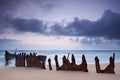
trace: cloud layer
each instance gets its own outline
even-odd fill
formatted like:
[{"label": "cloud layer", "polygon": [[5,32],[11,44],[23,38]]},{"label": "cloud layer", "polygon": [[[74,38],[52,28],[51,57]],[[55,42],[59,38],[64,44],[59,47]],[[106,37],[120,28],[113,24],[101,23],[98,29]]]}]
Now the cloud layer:
[{"label": "cloud layer", "polygon": [[87,20],[80,20],[77,18],[75,18],[73,22],[68,23],[66,27],[63,27],[58,24],[56,24],[52,27],[51,32],[51,34],[60,35],[76,36],[80,36],[93,37],[104,37],[110,39],[120,39],[120,34],[119,36],[120,32],[120,14],[115,13],[110,10],[106,10],[108,11],[105,11],[102,17],[103,18],[101,18],[98,20],[94,22]]},{"label": "cloud layer", "polygon": [[[45,35],[47,34],[48,35],[53,35],[70,36],[77,36],[81,37],[79,36],[90,37],[103,37],[109,39],[120,39],[120,14],[112,12],[111,10],[106,10],[108,11],[105,11],[102,17],[98,20],[93,22],[89,20],[80,20],[77,18],[73,19],[75,20],[69,23],[68,22],[66,26],[63,26],[59,23],[57,23],[48,28],[49,27],[45,24],[43,24],[44,22],[42,20],[32,19],[13,18],[12,16],[6,13],[7,14],[3,14],[0,10],[0,18],[1,16],[0,20],[1,24],[0,22],[0,29],[1,29],[0,33],[2,33],[8,28],[10,28],[14,30],[14,31],[19,33],[20,32],[28,32],[37,33]],[[46,30],[50,29],[49,32]]]}]

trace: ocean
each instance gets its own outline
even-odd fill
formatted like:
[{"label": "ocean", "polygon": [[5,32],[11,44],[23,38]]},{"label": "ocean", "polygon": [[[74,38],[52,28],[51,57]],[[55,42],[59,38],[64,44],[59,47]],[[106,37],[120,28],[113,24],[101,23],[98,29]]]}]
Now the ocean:
[{"label": "ocean", "polygon": [[[69,53],[70,53],[69,58],[70,62],[71,60],[71,55],[73,54],[75,55],[76,63],[79,64],[81,63],[82,54],[84,54],[86,58],[87,63],[90,64],[94,64],[95,62],[94,60],[95,56],[99,56],[98,57],[100,61],[100,63],[109,63],[109,57],[113,55],[114,52],[115,54],[115,62],[120,62],[120,50],[17,50],[17,54],[20,53],[24,52],[29,54],[30,52],[32,53],[34,52],[38,54],[36,55],[45,55],[47,56],[46,65],[48,64],[48,58],[51,58],[51,61],[52,65],[55,65],[54,56],[57,55],[58,55],[58,59],[60,66],[62,63],[62,59],[63,55],[66,55],[67,58],[68,54]],[[5,67],[5,61],[4,56],[5,52],[4,50],[0,50],[0,67]],[[15,59],[11,60],[9,65],[6,67],[15,67]],[[7,50],[11,53],[13,53],[16,51],[14,50]]]}]

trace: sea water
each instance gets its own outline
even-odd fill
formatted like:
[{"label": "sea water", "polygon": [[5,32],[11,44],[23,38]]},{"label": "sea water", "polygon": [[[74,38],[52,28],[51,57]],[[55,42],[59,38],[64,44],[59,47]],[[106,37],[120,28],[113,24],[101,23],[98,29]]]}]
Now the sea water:
[{"label": "sea water", "polygon": [[[115,62],[120,62],[120,50],[17,50],[17,54],[19,53],[23,53],[21,52],[25,53],[30,54],[28,53],[32,53],[34,52],[38,54],[36,55],[45,55],[47,56],[46,63],[47,66],[48,62],[48,58],[51,58],[51,61],[52,65],[55,65],[54,56],[57,55],[58,55],[58,59],[60,66],[62,63],[62,58],[65,54],[66,58],[68,55],[69,52],[69,58],[68,58],[71,62],[71,55],[74,54],[76,61],[77,64],[80,64],[81,63],[82,55],[83,54],[85,55],[87,63],[90,64],[94,64],[95,62],[94,58],[96,57],[94,56],[98,56],[98,57],[100,61],[100,63],[109,63],[109,57],[113,55],[114,52],[115,54]],[[5,50],[0,50],[0,67],[5,67],[5,60],[4,56],[5,54]],[[10,64],[6,67],[14,67],[15,65],[15,59],[11,60],[10,59]],[[13,53],[16,51],[14,50],[7,50],[11,53]]]}]

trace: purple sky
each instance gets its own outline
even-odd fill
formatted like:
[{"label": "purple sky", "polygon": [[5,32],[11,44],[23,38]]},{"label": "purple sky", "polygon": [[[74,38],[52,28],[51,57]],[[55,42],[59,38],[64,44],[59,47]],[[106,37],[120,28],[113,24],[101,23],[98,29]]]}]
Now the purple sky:
[{"label": "purple sky", "polygon": [[17,49],[15,48],[22,49],[71,49],[90,50],[113,49],[111,50],[119,49],[120,47],[120,7],[120,0],[0,0],[0,45],[0,49]]}]

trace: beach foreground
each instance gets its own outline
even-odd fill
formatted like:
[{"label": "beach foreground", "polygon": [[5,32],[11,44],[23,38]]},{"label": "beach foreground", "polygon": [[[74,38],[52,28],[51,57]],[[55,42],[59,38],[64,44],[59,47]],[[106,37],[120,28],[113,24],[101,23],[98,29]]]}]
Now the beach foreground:
[{"label": "beach foreground", "polygon": [[[93,64],[88,65],[88,68],[89,72],[73,71],[57,71],[55,70],[55,66],[53,66],[53,70],[51,72],[48,68],[48,66],[46,70],[43,70],[39,68],[34,68],[20,67],[16,67],[4,68],[0,68],[0,80],[120,80],[120,63],[116,63],[115,66],[115,74],[110,74],[100,73],[96,73],[95,69],[95,65]],[[107,65],[108,64],[101,64],[101,68],[104,69]]]}]

